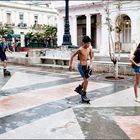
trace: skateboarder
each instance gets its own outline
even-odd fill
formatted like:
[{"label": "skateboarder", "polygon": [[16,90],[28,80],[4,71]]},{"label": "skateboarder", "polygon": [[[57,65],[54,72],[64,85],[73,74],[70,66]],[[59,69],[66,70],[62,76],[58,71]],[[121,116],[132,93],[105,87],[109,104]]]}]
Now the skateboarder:
[{"label": "skateboarder", "polygon": [[[69,65],[69,71],[72,71],[72,67],[73,59],[76,55],[78,55],[79,61],[78,65],[78,69],[80,74],[83,79],[83,80],[82,84],[77,87],[76,87],[75,91],[81,95],[82,101],[83,102],[87,102],[91,101],[87,98],[86,93],[87,93],[88,81],[88,80],[91,74],[91,69],[90,69],[92,66],[92,47],[90,46],[91,40],[89,37],[90,36],[84,36],[82,40],[82,45],[71,57]],[[90,56],[90,63],[88,66],[88,59]]]},{"label": "skateboarder", "polygon": [[5,52],[7,51],[11,53],[13,52],[11,51],[10,50],[6,41],[5,42],[5,38],[2,38],[2,42],[0,44],[0,58],[3,63],[3,70],[4,76],[10,76],[10,73],[7,69],[7,58]]}]

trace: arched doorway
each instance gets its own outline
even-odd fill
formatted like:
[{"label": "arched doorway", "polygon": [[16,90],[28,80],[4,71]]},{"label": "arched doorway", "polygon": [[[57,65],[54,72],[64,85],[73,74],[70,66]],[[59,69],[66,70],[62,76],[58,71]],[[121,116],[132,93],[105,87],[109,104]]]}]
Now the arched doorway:
[{"label": "arched doorway", "polygon": [[119,49],[119,42],[120,44],[120,51],[123,52],[130,52],[131,48],[131,21],[130,17],[124,14],[123,14],[119,16],[118,15],[116,22],[115,27],[116,25],[115,32],[115,50],[118,51]]}]

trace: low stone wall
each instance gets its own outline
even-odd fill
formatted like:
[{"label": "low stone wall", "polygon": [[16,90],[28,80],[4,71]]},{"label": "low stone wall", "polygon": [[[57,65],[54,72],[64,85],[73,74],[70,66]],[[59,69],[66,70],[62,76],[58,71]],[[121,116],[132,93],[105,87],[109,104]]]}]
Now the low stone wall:
[{"label": "low stone wall", "polygon": [[[114,71],[114,67],[112,62],[97,61],[93,61],[93,66],[92,68],[93,72],[100,73],[113,73]],[[124,75],[134,75],[133,69],[131,67],[130,63],[126,63],[120,62],[118,64],[118,70],[119,74]],[[73,65],[74,70],[77,70],[77,63],[79,62],[75,62]]]},{"label": "low stone wall", "polygon": [[18,57],[9,57],[8,60],[9,63],[21,65],[32,65],[41,63],[41,61],[39,57],[26,57],[24,58],[20,57],[22,58]]},{"label": "low stone wall", "polygon": [[[40,57],[27,57],[23,58],[15,57],[9,57],[8,59],[9,63],[22,65],[26,65],[37,66],[37,64],[41,64],[41,60]],[[93,61],[93,68],[92,66],[93,72],[104,73],[113,73],[114,68],[113,67],[113,63],[111,62],[95,61]],[[119,67],[118,66],[119,70],[119,74],[124,75],[133,75],[134,73],[133,74],[133,69],[131,68],[130,63],[120,63],[122,62],[118,63]],[[73,68],[76,72],[77,70],[77,65],[78,61],[74,61],[73,64]],[[56,69],[57,69],[57,65],[55,66],[52,67]],[[44,64],[44,67],[47,67],[47,64]],[[41,66],[43,67],[43,63]],[[65,67],[64,68],[65,70]]]},{"label": "low stone wall", "polygon": [[[8,60],[9,63],[22,65],[26,65],[37,66],[37,64],[41,64],[41,60],[40,57],[27,57],[23,58],[17,57],[9,57]],[[111,62],[95,61],[93,61],[93,68],[92,66],[93,72],[104,73],[113,73],[114,68],[113,67],[113,63]],[[119,68],[118,72],[119,70],[119,74],[124,75],[133,75],[134,73],[133,74],[133,69],[131,67],[130,63],[123,63],[122,62],[118,63],[119,67],[117,68]],[[77,65],[78,61],[74,61],[73,64],[73,68],[76,72],[77,70]],[[54,66],[52,67],[56,69],[57,69],[57,65],[56,65]],[[47,67],[47,64],[44,64],[44,67]],[[41,66],[43,67],[43,63]],[[65,67],[64,68],[65,70]]]},{"label": "low stone wall", "polygon": [[[28,51],[29,55],[30,56],[26,57],[26,53],[20,53],[22,54],[18,53],[14,54],[14,53],[10,55],[11,54],[7,53],[8,57],[8,59],[9,63],[23,65],[37,66],[44,67],[50,67],[50,65],[48,64],[42,64],[41,57],[43,56],[40,56],[40,51],[43,51],[41,50],[34,50],[36,51],[31,50],[33,51],[29,52]],[[93,68],[92,66],[93,72],[104,73],[113,73],[114,68],[113,67],[113,63],[110,61],[95,61],[94,59],[93,64]],[[131,68],[130,63],[126,62],[118,62],[119,68],[119,74],[126,75],[133,75],[134,73],[133,74],[133,69]],[[62,68],[66,70],[68,70],[68,63],[65,63],[67,64],[63,66],[59,65],[55,65],[55,62],[51,67],[56,69],[61,67]],[[73,69],[77,71],[77,64],[78,62],[76,57],[73,63]]]},{"label": "low stone wall", "polygon": [[[107,73],[105,72],[109,73],[113,73],[114,71],[114,65],[111,61],[111,63],[99,62],[93,62],[93,68],[94,72],[103,72]],[[119,74],[124,75],[133,75],[133,69],[131,67],[130,63],[118,63],[118,70]]]}]

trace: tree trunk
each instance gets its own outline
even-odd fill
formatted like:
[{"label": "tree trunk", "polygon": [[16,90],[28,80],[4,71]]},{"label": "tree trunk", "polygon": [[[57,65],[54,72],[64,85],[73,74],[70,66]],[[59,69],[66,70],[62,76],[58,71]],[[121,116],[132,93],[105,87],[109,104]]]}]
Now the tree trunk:
[{"label": "tree trunk", "polygon": [[114,75],[115,79],[118,79],[118,59],[114,65]]}]

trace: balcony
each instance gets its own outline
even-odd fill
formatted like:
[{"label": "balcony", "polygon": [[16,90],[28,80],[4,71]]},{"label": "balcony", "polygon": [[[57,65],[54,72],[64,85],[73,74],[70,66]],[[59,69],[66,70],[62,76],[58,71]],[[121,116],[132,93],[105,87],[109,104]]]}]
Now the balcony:
[{"label": "balcony", "polygon": [[41,24],[34,24],[32,27],[32,29],[38,30],[42,30],[43,29],[43,25]]},{"label": "balcony", "polygon": [[5,23],[4,25],[7,27],[15,27],[15,23]]},{"label": "balcony", "polygon": [[27,27],[27,23],[20,23],[19,22],[18,27],[22,29],[26,29]]}]

